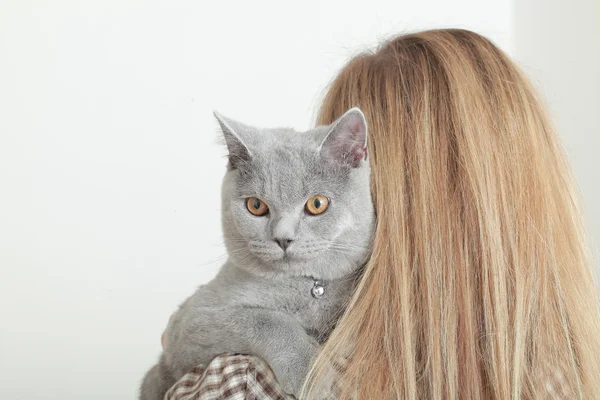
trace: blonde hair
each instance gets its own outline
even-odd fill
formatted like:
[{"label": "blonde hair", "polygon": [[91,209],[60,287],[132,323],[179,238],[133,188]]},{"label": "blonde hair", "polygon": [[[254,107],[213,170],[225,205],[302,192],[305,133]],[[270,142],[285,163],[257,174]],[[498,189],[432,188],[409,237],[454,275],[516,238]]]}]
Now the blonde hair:
[{"label": "blonde hair", "polygon": [[600,311],[585,248],[577,201],[563,152],[540,104],[526,78],[496,46],[478,34],[462,30],[434,30],[396,37],[374,52],[355,57],[343,68],[328,90],[318,117],[318,124],[329,124],[354,105],[362,108],[369,125],[369,153],[372,169],[372,194],[378,221],[371,255],[352,300],[310,372],[302,397],[315,398],[333,361],[346,356],[346,365],[336,380],[343,398],[378,399],[473,399],[600,398]]}]

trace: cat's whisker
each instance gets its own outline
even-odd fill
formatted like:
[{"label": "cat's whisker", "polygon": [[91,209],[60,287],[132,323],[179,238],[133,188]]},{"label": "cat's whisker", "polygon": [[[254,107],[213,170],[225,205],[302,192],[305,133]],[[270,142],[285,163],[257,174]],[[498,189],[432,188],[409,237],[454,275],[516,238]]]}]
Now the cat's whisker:
[{"label": "cat's whisker", "polygon": [[351,253],[346,250],[334,249],[330,249],[332,252],[346,255],[351,254]]},{"label": "cat's whisker", "polygon": [[367,248],[368,247],[355,245],[351,243],[342,243],[335,241],[326,241],[323,243],[327,243],[329,245],[338,245],[351,247],[355,247],[363,249]]},{"label": "cat's whisker", "polygon": [[228,257],[227,254],[222,254],[224,255],[219,256],[204,262],[199,263],[198,266],[201,267],[207,267],[213,264],[222,264],[227,258]]},{"label": "cat's whisker", "polygon": [[352,245],[338,244],[332,244],[328,247],[330,248],[347,249],[357,250],[360,251],[365,251],[369,249],[366,247],[356,246]]},{"label": "cat's whisker", "polygon": [[235,238],[228,238],[223,241],[223,244],[232,243],[241,243],[245,244],[249,242],[248,241],[243,239]]},{"label": "cat's whisker", "polygon": [[230,255],[240,253],[246,250],[242,248],[238,249],[235,249],[231,250],[227,253],[224,253],[205,262],[200,263],[199,266],[205,267],[211,265],[211,264],[222,263],[226,261],[230,256]]}]

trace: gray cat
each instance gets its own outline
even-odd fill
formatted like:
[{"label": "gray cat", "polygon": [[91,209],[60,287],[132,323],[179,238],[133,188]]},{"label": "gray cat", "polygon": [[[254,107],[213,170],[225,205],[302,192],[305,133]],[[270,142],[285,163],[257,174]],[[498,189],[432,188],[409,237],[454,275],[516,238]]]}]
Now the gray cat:
[{"label": "gray cat", "polygon": [[313,359],[343,310],[353,290],[356,277],[367,256],[374,227],[374,214],[369,185],[369,166],[366,149],[367,131],[365,118],[359,109],[353,108],[329,126],[324,126],[302,133],[289,129],[256,129],[215,114],[221,126],[229,152],[229,162],[222,188],[222,224],[229,258],[214,280],[202,286],[180,306],[167,326],[165,349],[157,364],[145,376],[141,389],[141,400],[162,399],[169,387],[196,365],[209,363],[216,355],[228,352],[257,355],[268,363],[285,391],[297,396]]}]

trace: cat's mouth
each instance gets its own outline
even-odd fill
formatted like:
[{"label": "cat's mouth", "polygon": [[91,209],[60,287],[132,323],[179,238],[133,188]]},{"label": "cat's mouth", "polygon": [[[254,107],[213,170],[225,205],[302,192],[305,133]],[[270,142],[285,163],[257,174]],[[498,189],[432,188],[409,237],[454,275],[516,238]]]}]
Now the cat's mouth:
[{"label": "cat's mouth", "polygon": [[317,252],[310,252],[310,253],[299,251],[289,250],[275,252],[265,257],[265,254],[260,254],[257,256],[265,262],[287,265],[296,263],[300,263],[308,261],[314,258],[318,255]]},{"label": "cat's mouth", "polygon": [[326,246],[317,246],[310,243],[294,243],[285,249],[282,248],[274,243],[271,245],[267,242],[250,241],[248,245],[250,252],[261,262],[268,264],[274,264],[280,267],[288,266],[295,263],[302,263],[315,258],[322,254],[322,251],[326,249]]},{"label": "cat's mouth", "polygon": [[290,262],[296,260],[298,260],[295,256],[286,251],[283,255],[281,260],[285,262]]},{"label": "cat's mouth", "polygon": [[298,255],[291,251],[274,251],[273,253],[267,254],[262,253],[257,255],[262,259],[267,262],[287,262],[285,263],[296,261],[300,261],[304,258],[298,256]]}]

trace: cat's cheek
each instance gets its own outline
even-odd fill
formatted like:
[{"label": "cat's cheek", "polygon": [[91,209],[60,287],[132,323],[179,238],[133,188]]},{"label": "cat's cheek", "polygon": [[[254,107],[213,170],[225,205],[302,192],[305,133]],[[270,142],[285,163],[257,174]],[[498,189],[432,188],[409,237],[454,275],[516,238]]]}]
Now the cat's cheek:
[{"label": "cat's cheek", "polygon": [[306,226],[310,232],[311,236],[323,239],[324,240],[333,240],[336,232],[339,231],[340,219],[332,210],[328,210],[320,216],[309,216],[305,221]]},{"label": "cat's cheek", "polygon": [[238,215],[234,216],[233,220],[240,235],[249,240],[265,240],[268,229],[268,216],[252,216],[247,210],[238,211]]}]

